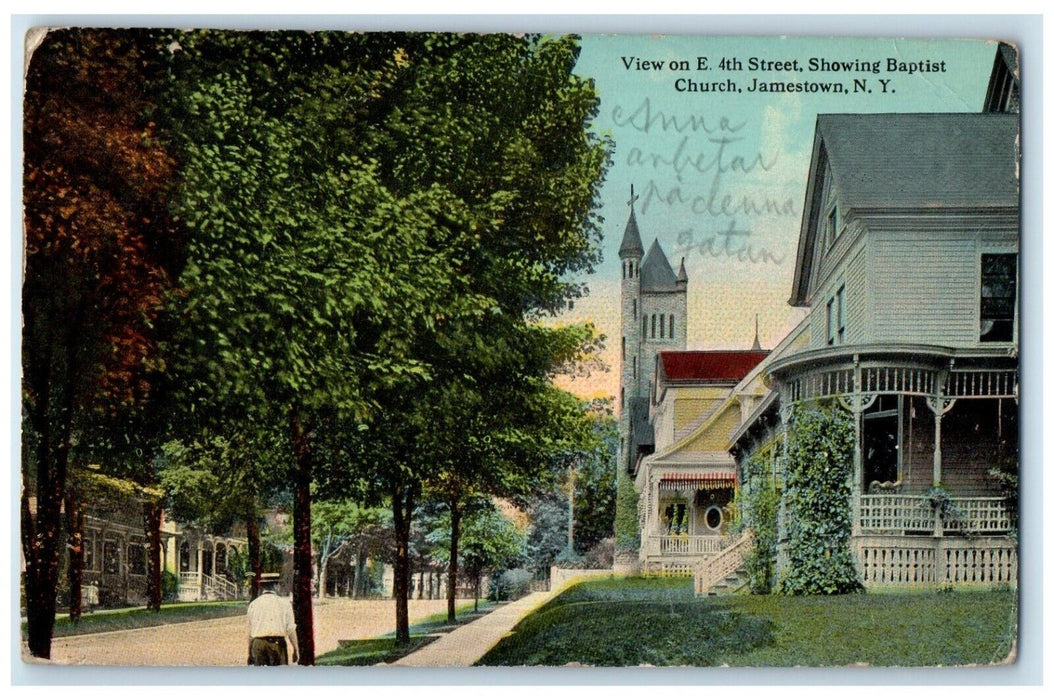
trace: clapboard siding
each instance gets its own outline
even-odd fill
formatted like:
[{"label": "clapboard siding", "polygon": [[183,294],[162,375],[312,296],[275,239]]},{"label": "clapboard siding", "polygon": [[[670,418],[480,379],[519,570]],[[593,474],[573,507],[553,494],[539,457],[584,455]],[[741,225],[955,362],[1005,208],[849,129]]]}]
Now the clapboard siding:
[{"label": "clapboard siding", "polygon": [[978,263],[976,238],[928,235],[909,232],[871,232],[868,243],[869,312],[872,336],[883,341],[922,343],[953,346],[974,346],[978,344]]},{"label": "clapboard siding", "polygon": [[870,333],[871,325],[870,321],[867,317],[866,308],[867,287],[866,282],[866,253],[862,248],[855,252],[846,266],[844,279],[846,286],[846,339],[848,343],[862,343],[871,342],[872,338]]}]

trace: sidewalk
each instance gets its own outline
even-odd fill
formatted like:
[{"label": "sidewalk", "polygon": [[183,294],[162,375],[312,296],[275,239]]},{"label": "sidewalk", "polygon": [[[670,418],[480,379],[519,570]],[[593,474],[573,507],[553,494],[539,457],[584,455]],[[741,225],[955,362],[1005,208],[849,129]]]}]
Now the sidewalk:
[{"label": "sidewalk", "polygon": [[559,593],[561,589],[545,592],[537,592],[505,605],[477,620],[456,628],[423,648],[392,663],[391,666],[430,667],[467,667],[472,665],[494,646],[523,618]]}]

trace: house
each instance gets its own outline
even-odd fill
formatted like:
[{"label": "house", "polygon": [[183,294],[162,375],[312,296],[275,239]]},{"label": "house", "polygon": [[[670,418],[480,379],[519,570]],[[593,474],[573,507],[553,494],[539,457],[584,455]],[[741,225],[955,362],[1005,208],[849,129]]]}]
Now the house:
[{"label": "house", "polygon": [[[1012,511],[992,471],[999,463],[1017,460],[1017,255],[1018,251],[1017,116],[1013,114],[948,114],[820,115],[817,122],[790,304],[808,308],[808,346],[770,358],[765,367],[774,391],[768,413],[750,417],[733,438],[740,465],[760,446],[784,431],[789,411],[821,401],[837,401],[851,413],[854,426],[851,546],[860,579],[865,585],[1016,581],[1016,545],[1010,536]],[[935,508],[934,498],[951,500]]]}]

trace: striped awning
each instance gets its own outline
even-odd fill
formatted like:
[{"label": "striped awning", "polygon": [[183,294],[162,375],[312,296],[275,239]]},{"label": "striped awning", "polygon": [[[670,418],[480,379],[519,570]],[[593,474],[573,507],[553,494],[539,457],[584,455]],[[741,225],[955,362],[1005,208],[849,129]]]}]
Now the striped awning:
[{"label": "striped awning", "polygon": [[662,476],[659,485],[659,491],[674,491],[704,489],[712,489],[733,488],[736,483],[736,474],[734,470],[716,470],[703,473],[675,473]]}]

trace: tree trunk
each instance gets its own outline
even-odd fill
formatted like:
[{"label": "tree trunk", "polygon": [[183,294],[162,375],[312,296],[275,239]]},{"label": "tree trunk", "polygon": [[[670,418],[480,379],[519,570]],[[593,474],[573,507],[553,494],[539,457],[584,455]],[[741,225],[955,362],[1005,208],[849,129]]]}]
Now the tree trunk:
[{"label": "tree trunk", "polygon": [[392,501],[396,546],[396,552],[394,569],[393,593],[396,603],[396,645],[408,644],[410,640],[408,617],[408,604],[410,572],[409,544],[412,514],[414,504],[412,495],[400,485],[394,488]]},{"label": "tree trunk", "polygon": [[481,574],[477,573],[475,577],[474,596],[474,612],[478,612],[478,602],[480,594],[481,580]]},{"label": "tree trunk", "polygon": [[82,603],[81,588],[83,581],[84,555],[84,517],[77,498],[72,489],[68,489],[65,500],[66,524],[68,539],[68,560],[67,575],[69,587],[69,620],[75,624],[79,621],[82,613]]},{"label": "tree trunk", "polygon": [[461,504],[456,500],[450,503],[451,515],[451,528],[450,551],[447,597],[447,621],[453,624],[456,620],[455,607],[458,570],[458,546],[460,534]]},{"label": "tree trunk", "polygon": [[262,572],[262,565],[260,535],[259,525],[254,508],[252,508],[246,519],[249,563],[252,574],[250,585],[250,600],[254,599],[260,595],[260,588]]},{"label": "tree trunk", "polygon": [[295,454],[294,497],[293,607],[296,622],[300,665],[314,665],[315,660],[313,630],[312,583],[311,506],[310,488],[312,477],[312,458],[308,436],[304,434],[299,414],[295,406],[290,408],[290,425],[292,442]]},{"label": "tree trunk", "polygon": [[21,504],[22,542],[26,565],[25,582],[25,595],[27,614],[27,641],[30,653],[35,657],[49,659],[55,617],[61,535],[61,507],[64,496],[69,455],[69,413],[67,409],[61,429],[64,437],[54,450],[51,445],[51,421],[44,417],[37,416],[38,434],[36,481],[37,506],[35,515],[31,511],[29,490],[23,488]]},{"label": "tree trunk", "polygon": [[147,533],[148,553],[147,606],[150,610],[160,611],[163,596],[162,583],[161,531],[162,515],[162,508],[160,503],[156,501],[148,501],[144,506]]}]

